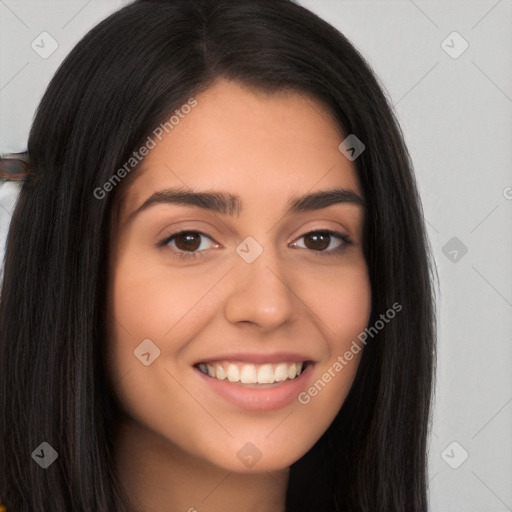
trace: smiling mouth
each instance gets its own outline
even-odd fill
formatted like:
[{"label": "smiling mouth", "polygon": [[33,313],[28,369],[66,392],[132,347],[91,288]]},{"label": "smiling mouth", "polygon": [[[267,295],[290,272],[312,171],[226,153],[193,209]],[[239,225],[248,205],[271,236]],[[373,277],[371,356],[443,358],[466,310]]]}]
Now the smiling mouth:
[{"label": "smiling mouth", "polygon": [[310,362],[289,362],[256,364],[224,361],[220,362],[205,362],[194,365],[199,371],[208,376],[217,380],[243,384],[272,384],[296,379],[302,373]]}]

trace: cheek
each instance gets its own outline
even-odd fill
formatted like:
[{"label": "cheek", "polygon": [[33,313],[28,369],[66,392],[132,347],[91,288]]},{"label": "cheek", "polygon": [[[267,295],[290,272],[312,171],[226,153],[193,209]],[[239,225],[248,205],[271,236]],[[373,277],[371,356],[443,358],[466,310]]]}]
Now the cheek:
[{"label": "cheek", "polygon": [[229,268],[220,265],[208,272],[198,271],[193,267],[184,267],[178,270],[166,265],[156,258],[150,259],[147,254],[139,255],[135,249],[130,249],[130,256],[118,260],[111,285],[111,319],[115,324],[116,338],[126,341],[130,339],[135,348],[143,339],[165,340],[166,349],[173,350],[172,339],[182,338],[188,332],[192,333],[205,314],[205,310],[211,290]]},{"label": "cheek", "polygon": [[371,309],[371,291],[368,273],[366,265],[363,260],[358,260],[357,264],[339,268],[331,267],[316,273],[316,275],[308,274],[303,278],[299,289],[305,301],[319,320],[319,326],[322,330],[328,343],[332,357],[345,350],[345,346],[350,345],[351,340],[367,327]]},{"label": "cheek", "polygon": [[318,419],[317,432],[322,432],[329,426],[343,404],[354,380],[364,347],[358,338],[368,325],[371,309],[371,289],[366,265],[362,263],[339,272],[332,272],[330,279],[323,279],[320,287],[315,288],[307,287],[304,282],[304,289],[317,290],[308,292],[308,304],[315,305],[315,311],[320,320],[319,326],[323,331],[326,344],[326,356],[317,366],[315,380],[309,388],[300,396],[298,401],[310,414]]},{"label": "cheek", "polygon": [[[181,362],[180,355],[202,313],[201,299],[208,288],[208,282],[214,277],[199,279],[175,272],[171,274],[168,268],[139,257],[136,250],[131,250],[128,257],[120,257],[117,262],[110,289],[109,308],[110,329],[107,344],[108,371],[115,395],[123,410],[143,425],[153,424],[157,419],[178,438],[187,436],[187,426],[182,417],[173,413],[176,409],[186,411],[190,409],[190,395],[183,392],[180,375],[173,379],[176,369],[180,374],[185,368]],[[149,352],[149,363],[145,365],[143,356]],[[169,397],[172,397],[172,407],[169,407]]]}]

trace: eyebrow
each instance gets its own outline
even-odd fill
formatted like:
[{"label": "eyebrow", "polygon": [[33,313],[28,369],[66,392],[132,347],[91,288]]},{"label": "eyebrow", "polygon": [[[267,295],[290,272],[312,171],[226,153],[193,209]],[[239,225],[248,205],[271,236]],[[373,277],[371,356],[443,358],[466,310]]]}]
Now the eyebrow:
[{"label": "eyebrow", "polygon": [[[193,206],[223,214],[238,217],[244,208],[243,201],[240,196],[220,191],[193,191],[189,189],[171,188],[155,192],[127,217],[126,224],[141,212],[155,205],[162,204],[176,204]],[[285,215],[322,209],[335,204],[346,203],[357,205],[364,207],[365,203],[364,199],[354,191],[341,188],[334,188],[291,198],[287,203]]]}]

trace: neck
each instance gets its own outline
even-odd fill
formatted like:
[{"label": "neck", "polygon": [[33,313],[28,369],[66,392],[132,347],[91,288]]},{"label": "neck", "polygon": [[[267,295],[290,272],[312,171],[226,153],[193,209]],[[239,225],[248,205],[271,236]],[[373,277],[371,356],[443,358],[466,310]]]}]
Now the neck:
[{"label": "neck", "polygon": [[135,510],[147,512],[202,512],[208,510],[221,510],[225,512],[284,512],[289,473],[289,468],[274,472],[254,473],[236,473],[225,470],[184,451],[174,444],[131,420],[118,423],[115,444],[115,458],[117,471],[122,485]]}]

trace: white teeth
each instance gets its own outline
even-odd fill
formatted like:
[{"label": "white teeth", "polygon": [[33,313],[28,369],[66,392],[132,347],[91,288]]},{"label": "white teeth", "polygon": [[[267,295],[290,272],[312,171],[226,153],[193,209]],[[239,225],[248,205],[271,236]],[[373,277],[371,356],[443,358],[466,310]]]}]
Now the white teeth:
[{"label": "white teeth", "polygon": [[207,365],[207,370],[208,374],[210,377],[214,377],[216,376],[216,372],[214,367],[212,365],[208,364]]},{"label": "white teeth", "polygon": [[227,377],[230,382],[238,382],[240,379],[240,373],[238,367],[235,365],[231,364],[228,366]]},{"label": "white teeth", "polygon": [[220,380],[224,380],[226,377],[226,373],[224,369],[221,365],[217,365],[215,369],[216,371],[216,378]]},{"label": "white teeth", "polygon": [[286,380],[288,377],[288,371],[287,364],[285,363],[281,363],[276,367],[275,374],[275,379],[278,383],[279,382]]},{"label": "white teeth", "polygon": [[259,381],[258,380],[256,369],[254,365],[244,365],[241,372],[240,377],[240,381],[243,383],[254,384]]},{"label": "white teeth", "polygon": [[275,380],[274,372],[271,364],[263,364],[258,370],[258,383],[263,384],[273,383]]},{"label": "white teeth", "polygon": [[289,379],[293,379],[297,374],[297,367],[295,363],[292,363],[288,369],[288,377]]},{"label": "white teeth", "polygon": [[197,366],[201,372],[219,380],[227,380],[233,383],[241,382],[243,384],[271,384],[275,382],[282,382],[288,379],[292,380],[302,373],[305,363],[286,363],[286,362],[275,364],[266,363],[261,365],[225,362],[219,362],[215,363],[201,363]]}]

